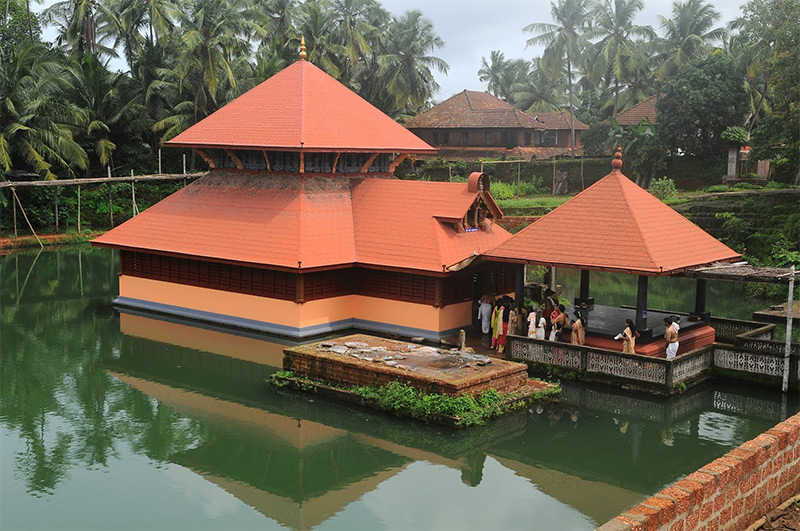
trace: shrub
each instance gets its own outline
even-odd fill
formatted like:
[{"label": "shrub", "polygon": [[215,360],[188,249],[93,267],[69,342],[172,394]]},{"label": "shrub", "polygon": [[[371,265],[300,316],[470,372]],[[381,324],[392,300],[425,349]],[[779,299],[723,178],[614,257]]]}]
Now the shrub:
[{"label": "shrub", "polygon": [[714,185],[706,188],[701,191],[709,193],[727,192],[731,189],[726,185]]},{"label": "shrub", "polygon": [[652,185],[651,190],[652,195],[663,201],[674,197],[678,194],[673,180],[664,176],[663,178],[655,180]]},{"label": "shrub", "polygon": [[492,197],[496,200],[506,200],[515,197],[516,193],[516,187],[506,183],[502,182],[493,182],[490,189]]}]

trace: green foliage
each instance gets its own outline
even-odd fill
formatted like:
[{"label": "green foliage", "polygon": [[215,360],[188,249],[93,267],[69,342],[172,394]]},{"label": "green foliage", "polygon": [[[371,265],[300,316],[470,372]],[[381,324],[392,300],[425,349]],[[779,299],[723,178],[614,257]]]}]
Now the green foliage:
[{"label": "green foliage", "polygon": [[363,386],[350,389],[358,394],[368,403],[387,411],[428,421],[433,415],[443,415],[460,418],[458,425],[467,426],[483,424],[486,420],[503,413],[509,408],[519,407],[513,403],[514,394],[500,393],[493,389],[474,396],[470,395],[454,396],[422,392],[406,384],[397,381],[381,387]]},{"label": "green foliage", "polygon": [[748,241],[753,233],[753,228],[752,224],[730,212],[715,213],[715,218],[724,220],[721,240],[729,246],[738,252],[742,252],[746,249]]},{"label": "green foliage", "polygon": [[652,195],[661,200],[665,201],[674,197],[678,194],[673,180],[667,177],[655,180],[652,184],[651,191]]},{"label": "green foliage", "polygon": [[747,130],[740,126],[732,126],[725,129],[721,134],[721,138],[735,145],[739,145],[739,146],[748,144],[749,140],[749,136]]},{"label": "green foliage", "polygon": [[712,185],[702,190],[703,192],[712,193],[728,192],[731,189],[726,185]]},{"label": "green foliage", "polygon": [[497,200],[507,200],[512,198],[516,196],[516,187],[510,184],[502,182],[496,182],[491,184],[491,192],[492,196]]},{"label": "green foliage", "polygon": [[682,152],[704,157],[721,158],[725,152],[725,144],[721,137],[726,128],[741,123],[747,111],[747,100],[743,82],[743,72],[729,57],[721,53],[714,53],[703,59],[683,65],[678,70],[676,75],[666,80],[664,87],[665,96],[656,103],[659,118],[658,135],[666,147],[673,153]]}]

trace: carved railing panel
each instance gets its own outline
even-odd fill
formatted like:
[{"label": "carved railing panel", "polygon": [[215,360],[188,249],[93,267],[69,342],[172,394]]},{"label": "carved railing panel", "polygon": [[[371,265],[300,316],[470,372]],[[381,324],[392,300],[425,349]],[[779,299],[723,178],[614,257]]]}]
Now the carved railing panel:
[{"label": "carved railing panel", "polygon": [[542,363],[575,369],[581,369],[581,350],[567,345],[535,340],[513,338],[509,338],[510,346],[510,353],[512,357],[524,360]]},{"label": "carved railing panel", "polygon": [[772,355],[734,349],[717,346],[714,351],[714,366],[721,368],[739,371],[772,376],[783,376],[783,371],[784,361],[782,357]]},{"label": "carved railing panel", "polygon": [[717,343],[718,342],[733,343],[736,337],[745,334],[751,333],[757,330],[765,329],[759,333],[759,339],[772,339],[772,334],[774,329],[774,325],[766,325],[762,323],[751,321],[736,320],[716,317],[711,317],[710,325],[715,329]]},{"label": "carved railing panel", "polygon": [[666,384],[666,361],[655,361],[641,360],[625,356],[609,351],[589,350],[587,354],[587,370],[594,372],[642,381],[662,384]]},{"label": "carved railing panel", "polygon": [[673,386],[684,380],[686,380],[700,374],[712,366],[713,356],[712,350],[709,349],[701,353],[694,354],[690,356],[679,356],[672,361]]}]

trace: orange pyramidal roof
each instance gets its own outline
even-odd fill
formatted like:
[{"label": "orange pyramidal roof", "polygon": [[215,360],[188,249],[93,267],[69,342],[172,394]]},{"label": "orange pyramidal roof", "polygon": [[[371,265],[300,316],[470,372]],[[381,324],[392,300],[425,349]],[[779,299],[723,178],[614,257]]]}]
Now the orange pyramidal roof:
[{"label": "orange pyramidal roof", "polygon": [[352,91],[306,60],[299,60],[170,140],[165,145],[179,147],[324,152],[436,153],[436,150]]},{"label": "orange pyramidal roof", "polygon": [[610,174],[486,254],[487,258],[508,261],[593,270],[603,270],[646,275],[669,274],[719,261],[733,261],[741,256],[691,222],[622,174],[618,169],[614,169]]}]

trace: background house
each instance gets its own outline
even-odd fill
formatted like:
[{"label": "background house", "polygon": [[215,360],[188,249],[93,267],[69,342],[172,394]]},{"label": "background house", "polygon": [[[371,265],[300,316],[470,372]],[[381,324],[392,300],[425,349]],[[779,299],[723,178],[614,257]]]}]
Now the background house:
[{"label": "background house", "polygon": [[[439,150],[438,157],[446,159],[476,160],[482,157],[496,158],[501,157],[548,158],[571,153],[569,114],[564,112],[531,114],[523,112],[489,93],[464,90],[430,109],[410,119],[405,126],[427,143]],[[576,150],[580,148],[580,131],[588,130],[588,126],[576,119]],[[434,158],[434,155],[424,155],[420,158]]]}]

